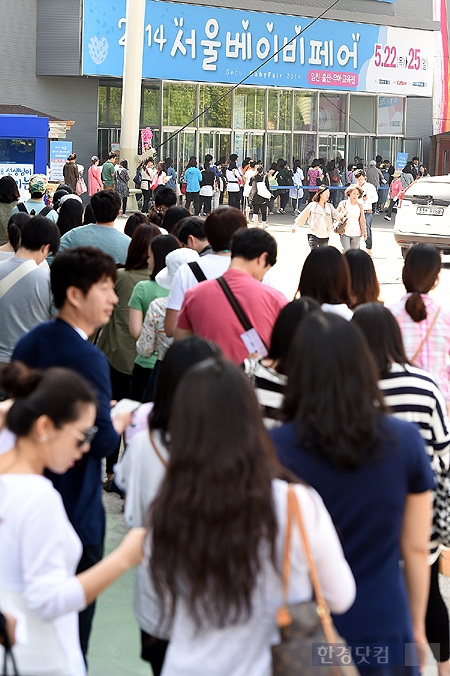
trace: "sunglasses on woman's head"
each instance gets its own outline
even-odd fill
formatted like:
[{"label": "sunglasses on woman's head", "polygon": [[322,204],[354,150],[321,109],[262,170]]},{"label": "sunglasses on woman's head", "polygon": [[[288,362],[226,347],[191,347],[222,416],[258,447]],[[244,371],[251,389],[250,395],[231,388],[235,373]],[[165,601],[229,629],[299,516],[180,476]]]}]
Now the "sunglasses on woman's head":
[{"label": "sunglasses on woman's head", "polygon": [[92,442],[96,435],[98,428],[94,426],[83,432],[79,431],[71,425],[66,422],[62,427],[66,429],[78,440],[76,446],[77,448],[81,448],[84,445]]}]

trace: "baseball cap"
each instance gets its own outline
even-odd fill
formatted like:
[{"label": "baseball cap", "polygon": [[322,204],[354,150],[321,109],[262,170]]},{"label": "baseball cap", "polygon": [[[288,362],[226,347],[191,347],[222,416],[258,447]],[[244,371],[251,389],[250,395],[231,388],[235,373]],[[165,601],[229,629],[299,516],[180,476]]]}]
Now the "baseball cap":
[{"label": "baseball cap", "polygon": [[199,254],[195,250],[188,248],[181,248],[170,252],[165,259],[166,267],[164,268],[156,275],[155,280],[162,288],[169,289],[171,288],[171,284],[178,269],[185,263],[194,262],[199,258]]},{"label": "baseball cap", "polygon": [[45,193],[47,185],[47,179],[45,175],[39,174],[35,174],[30,178],[29,183],[29,189],[30,193]]}]

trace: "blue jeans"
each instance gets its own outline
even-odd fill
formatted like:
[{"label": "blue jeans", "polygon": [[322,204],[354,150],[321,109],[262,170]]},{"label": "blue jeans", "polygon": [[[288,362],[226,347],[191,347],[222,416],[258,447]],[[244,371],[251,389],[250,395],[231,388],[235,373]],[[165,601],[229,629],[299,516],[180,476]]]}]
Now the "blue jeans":
[{"label": "blue jeans", "polygon": [[372,231],[373,213],[369,212],[365,212],[365,218],[367,235],[366,244],[366,249],[371,251],[372,247]]}]

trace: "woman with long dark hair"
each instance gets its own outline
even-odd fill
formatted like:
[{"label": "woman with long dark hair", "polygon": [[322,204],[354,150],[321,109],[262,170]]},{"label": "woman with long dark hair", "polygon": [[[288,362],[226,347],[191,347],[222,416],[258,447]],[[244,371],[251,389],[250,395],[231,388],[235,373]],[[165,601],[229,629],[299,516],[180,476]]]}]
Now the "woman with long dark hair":
[{"label": "woman with long dark hair", "polygon": [[450,350],[450,309],[440,306],[428,293],[438,285],[441,266],[441,255],[436,248],[428,244],[418,244],[409,249],[405,259],[402,275],[403,283],[407,293],[395,304],[388,307],[399,323],[402,334],[406,354],[411,362],[435,376],[447,402],[450,407],[450,388],[447,361]]},{"label": "woman with long dark hair", "polygon": [[380,288],[372,258],[363,249],[348,249],[344,255],[349,267],[351,282],[351,294],[352,298],[349,307],[352,309],[362,304],[367,303],[379,302]]},{"label": "woman with long dark hair", "polygon": [[[156,592],[168,615],[175,618],[164,666],[164,676],[187,674],[198,676],[224,675],[269,676],[271,672],[271,644],[277,642],[276,611],[282,600],[281,560],[286,528],[288,484],[277,479],[272,445],[263,424],[256,398],[246,376],[228,361],[219,358],[202,362],[185,374],[176,391],[169,422],[170,446],[167,469],[159,493],[150,508],[149,519],[150,570]],[[334,612],[344,612],[354,599],[354,583],[330,518],[315,491],[304,485],[295,485],[295,494],[300,505],[325,596]],[[291,555],[292,568],[289,602],[311,599],[311,587],[302,548],[296,530]]]},{"label": "woman with long dark hair", "polygon": [[[143,411],[149,409],[147,429],[142,429],[132,437],[120,462],[116,467],[116,482],[126,495],[124,518],[129,527],[145,526],[150,504],[156,496],[165,473],[169,455],[169,422],[173,401],[178,384],[186,372],[195,364],[220,354],[219,348],[213,343],[195,336],[174,343],[168,350],[161,366],[160,377],[156,385],[154,404],[143,405],[137,414],[140,418]],[[169,619],[161,623],[160,606],[147,569],[141,566],[136,573],[133,606],[135,617],[141,630],[141,658],[151,664],[154,676],[160,676],[164,658],[171,632],[171,623]]]},{"label": "woman with long dark hair", "polygon": [[130,336],[128,323],[129,317],[128,302],[137,283],[151,278],[148,263],[148,249],[152,239],[159,235],[158,227],[150,224],[143,224],[136,229],[131,240],[124,268],[118,269],[115,287],[115,291],[119,299],[109,323],[102,330],[97,345],[107,356],[110,366],[113,394],[113,398],[119,400],[129,395],[132,370],[136,355],[135,342],[132,336]]},{"label": "woman with long dark hair", "polygon": [[129,312],[128,317],[128,330],[133,339],[135,356],[132,372],[130,395],[133,400],[141,401],[156,360],[156,355],[147,358],[136,355],[135,343],[142,330],[143,322],[151,302],[157,298],[168,296],[169,291],[155,282],[156,275],[165,267],[165,259],[168,253],[181,247],[179,241],[172,235],[159,235],[150,241],[147,261],[150,274],[146,280],[138,282],[134,288],[128,303]]},{"label": "woman with long dark hair", "polygon": [[[284,406],[287,423],[271,432],[280,462],[315,488],[323,499],[342,538],[344,552],[355,576],[358,591],[355,603],[345,615],[335,618],[337,631],[351,644],[389,645],[389,665],[404,664],[406,644],[417,643],[422,666],[426,657],[425,619],[429,580],[427,557],[431,517],[431,491],[434,487],[434,479],[419,432],[413,425],[386,415],[387,409],[378,386],[378,371],[363,335],[356,325],[330,313],[313,314],[304,320],[294,340]],[[383,665],[383,674],[418,675],[417,667]],[[358,663],[361,674],[381,674],[379,670]],[[400,569],[399,560],[404,560],[404,570]]]},{"label": "woman with long dark hair", "polygon": [[[405,353],[401,333],[398,324],[390,311],[378,303],[368,303],[356,309],[353,319],[363,332],[377,364],[380,376],[379,386],[393,416],[416,424],[422,436],[432,469],[436,474],[449,466],[450,424],[447,414],[444,397],[440,391],[436,381],[432,375],[410,364]],[[430,550],[428,561],[431,566],[431,579],[426,618],[426,634],[434,655],[438,662],[440,676],[447,676],[450,669],[449,615],[439,589],[439,555],[441,549],[435,527],[431,533]]]},{"label": "woman with long dark hair", "polygon": [[82,202],[75,199],[68,199],[62,203],[59,212],[57,224],[61,236],[72,229],[83,225],[84,208]]},{"label": "woman with long dark hair", "polygon": [[267,357],[259,359],[248,358],[244,362],[244,368],[254,387],[257,398],[263,412],[265,425],[269,429],[280,424],[283,417],[282,410],[290,357],[290,349],[296,332],[300,324],[309,313],[320,310],[320,304],[313,299],[304,296],[287,304],[281,311],[273,327],[269,349]]},{"label": "woman with long dark hair", "polygon": [[314,299],[319,303],[324,311],[339,314],[350,321],[353,313],[349,308],[352,301],[350,272],[347,260],[335,247],[324,247],[317,249],[312,249],[304,263],[300,277],[299,288],[300,294]]},{"label": "woman with long dark hair", "polygon": [[22,229],[26,223],[30,220],[31,216],[27,213],[21,212],[16,212],[10,216],[7,227],[7,232],[8,242],[0,247],[0,261],[2,261],[12,257],[19,247],[20,246]]},{"label": "woman with long dark hair", "polygon": [[20,199],[20,195],[17,184],[13,177],[9,176],[3,176],[0,180],[0,245],[6,244],[8,242],[7,231],[7,225],[13,209],[16,207]]},{"label": "woman with long dark hair", "polygon": [[308,226],[308,243],[311,249],[319,248],[328,246],[329,238],[333,228],[333,219],[339,221],[343,219],[344,215],[340,213],[329,203],[330,191],[328,186],[324,185],[318,187],[310,202],[295,220],[294,225],[298,227]]}]

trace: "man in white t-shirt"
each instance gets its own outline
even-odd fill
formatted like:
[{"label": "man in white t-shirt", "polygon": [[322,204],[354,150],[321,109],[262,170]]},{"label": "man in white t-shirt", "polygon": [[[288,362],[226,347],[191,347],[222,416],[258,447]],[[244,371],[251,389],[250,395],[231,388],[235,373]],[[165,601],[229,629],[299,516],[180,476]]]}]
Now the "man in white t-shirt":
[{"label": "man in white t-shirt", "polygon": [[204,225],[205,234],[212,249],[211,253],[201,256],[195,264],[184,264],[179,268],[174,277],[169,295],[165,324],[166,336],[173,337],[177,323],[178,314],[181,308],[186,291],[202,281],[219,278],[229,267],[231,259],[230,246],[233,235],[240,228],[247,227],[246,217],[237,209],[229,207],[220,207],[208,216]]},{"label": "man in white t-shirt", "polygon": [[369,255],[372,256],[372,225],[373,217],[372,204],[378,202],[378,194],[376,188],[372,184],[367,182],[366,177],[366,173],[362,168],[354,172],[354,177],[358,185],[363,191],[363,195],[360,201],[363,207],[366,224],[367,237],[366,242],[366,250]]}]

